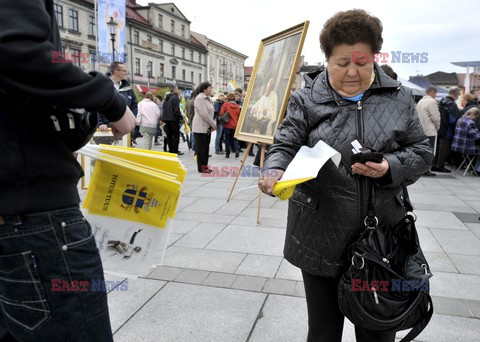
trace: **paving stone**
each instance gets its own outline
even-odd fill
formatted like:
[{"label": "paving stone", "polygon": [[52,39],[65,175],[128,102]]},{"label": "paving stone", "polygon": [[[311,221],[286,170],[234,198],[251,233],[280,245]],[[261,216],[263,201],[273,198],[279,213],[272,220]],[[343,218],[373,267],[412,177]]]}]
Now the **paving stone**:
[{"label": "paving stone", "polygon": [[456,206],[466,206],[466,203],[454,195],[431,194],[425,193],[421,193],[413,192],[409,193],[412,200],[412,203],[417,204],[423,203],[424,204],[431,204],[442,203],[443,205]]},{"label": "paving stone", "polygon": [[262,316],[258,321],[249,341],[254,342],[274,341],[279,342],[304,341],[306,340],[308,329],[308,320],[306,304],[303,298],[290,297],[273,295],[269,295],[262,310]]},{"label": "paving stone", "polygon": [[478,300],[480,297],[480,280],[480,276],[474,275],[468,275],[455,273],[435,272],[430,282],[430,292],[433,296],[472,300]]},{"label": "paving stone", "polygon": [[478,300],[465,300],[466,305],[467,305],[473,314],[476,319],[480,318],[480,301]]},{"label": "paving stone", "polygon": [[183,237],[183,234],[180,234],[170,233],[168,239],[167,247],[172,245],[178,240],[182,237]]},{"label": "paving stone", "polygon": [[299,281],[303,281],[303,279],[301,271],[298,267],[294,266],[291,264],[285,259],[283,259],[279,269],[278,270],[276,276],[275,274],[275,278],[284,279],[294,280]]},{"label": "paving stone", "polygon": [[180,268],[172,267],[159,266],[156,268],[148,275],[144,278],[163,280],[168,281],[172,281],[184,270]]},{"label": "paving stone", "polygon": [[476,213],[476,211],[472,207],[467,204],[464,206],[458,206],[444,205],[440,203],[434,204],[430,204],[414,203],[414,208],[416,211],[419,210],[438,211],[449,212],[456,211],[454,212],[459,212]]},{"label": "paving stone", "polygon": [[200,200],[198,197],[190,197],[186,195],[184,196],[181,195],[178,202],[176,210],[176,212],[178,212],[192,205],[196,202]]},{"label": "paving stone", "polygon": [[122,276],[114,275],[105,273],[104,276],[105,281],[107,282],[111,282],[111,285],[108,291],[106,292],[110,292],[113,290],[123,282],[126,278]]},{"label": "paving stone", "polygon": [[434,310],[436,314],[441,314],[455,316],[468,317],[472,317],[472,315],[464,300],[459,299],[455,298],[450,298],[444,297],[432,296],[433,306],[434,304]]},{"label": "paving stone", "polygon": [[287,220],[285,219],[280,219],[268,218],[260,217],[260,222],[258,225],[256,216],[254,217],[246,217],[238,216],[230,223],[234,225],[258,226],[274,228],[285,229],[287,224]]},{"label": "paving stone", "polygon": [[229,225],[206,247],[208,249],[241,252],[255,254],[259,254],[279,256],[283,256],[283,248],[285,235],[283,231],[270,228]]},{"label": "paving stone", "polygon": [[203,248],[207,245],[212,241],[214,237],[218,235],[220,231],[226,227],[226,224],[204,223],[200,223],[188,233],[184,235],[177,241],[176,240],[175,246],[180,247]]},{"label": "paving stone", "polygon": [[172,233],[182,234],[186,234],[187,233],[197,225],[200,223],[197,221],[193,221],[181,220],[176,216],[172,224]]},{"label": "paving stone", "polygon": [[480,223],[466,223],[466,225],[470,230],[471,231],[479,238],[480,238]]},{"label": "paving stone", "polygon": [[243,276],[239,275],[232,285],[231,287],[234,288],[243,290],[260,292],[263,288],[267,279],[265,278],[259,277]]},{"label": "paving stone", "polygon": [[162,281],[147,279],[142,279],[140,278],[136,280],[128,279],[124,285],[128,287],[124,290],[123,286],[108,294],[108,302],[111,325],[114,333],[123,324],[134,315],[136,311],[140,309],[156,292],[162,288],[166,283]]},{"label": "paving stone", "polygon": [[169,283],[128,322],[114,336],[116,342],[147,341],[174,341],[183,342],[230,341],[235,342],[246,341],[253,325],[265,299],[266,294],[245,291],[187,284],[175,283]]},{"label": "paving stone", "polygon": [[209,273],[208,271],[193,270],[187,269],[181,272],[175,279],[176,282],[180,282],[194,284],[200,284],[208,277]]},{"label": "paving stone", "polygon": [[203,285],[214,286],[221,287],[230,288],[237,278],[238,276],[230,274],[222,273],[211,272],[208,277],[207,277],[203,283]]},{"label": "paving stone", "polygon": [[439,228],[452,229],[465,230],[469,229],[461,222],[457,216],[450,212],[432,211],[420,210],[416,210],[417,215],[417,219],[416,224],[419,226],[438,229]]},{"label": "paving stone", "polygon": [[283,257],[277,256],[272,256],[252,254],[248,254],[239,267],[235,272],[236,274],[240,274],[253,276],[257,276],[271,278],[275,277],[275,275],[279,267]]},{"label": "paving stone", "polygon": [[[277,198],[269,196],[262,194],[261,199],[261,208],[263,212],[263,209],[271,209],[273,206],[278,200]],[[257,200],[251,201],[248,207],[251,208],[255,208],[256,211],[258,207],[258,198]]]},{"label": "paving stone", "polygon": [[172,246],[167,249],[164,260],[164,266],[176,267],[209,271],[232,273],[237,269],[245,257],[245,254],[240,253],[206,250],[178,247]]},{"label": "paving stone", "polygon": [[464,223],[480,223],[479,216],[480,218],[480,214],[476,213],[455,212],[454,212],[453,213],[458,219]]},{"label": "paving stone", "polygon": [[417,226],[417,230],[421,247],[424,252],[435,252],[444,253],[444,251],[429,229],[427,228]]},{"label": "paving stone", "polygon": [[435,273],[435,271],[449,272],[454,273],[458,273],[458,270],[450,259],[445,253],[433,252],[428,252],[424,251],[424,254],[432,271]]},{"label": "paving stone", "polygon": [[215,212],[216,213],[223,215],[237,215],[243,211],[250,203],[250,201],[240,200],[230,200],[232,201],[226,203],[217,209]]},{"label": "paving stone", "polygon": [[229,196],[230,189],[226,188],[227,187],[223,188],[212,186],[208,186],[210,187],[201,187],[195,190],[188,193],[188,196],[195,197],[200,197],[206,199],[213,199],[224,200],[225,203],[228,198],[228,194]]},{"label": "paving stone", "polygon": [[179,212],[176,216],[175,219],[184,220],[190,220],[193,218],[201,222],[205,223],[209,222],[210,223],[223,223],[227,224],[231,222],[235,217],[236,216],[231,216],[215,214],[192,213],[183,212]]},{"label": "paving stone", "polygon": [[455,254],[449,254],[450,258],[460,272],[460,273],[467,274],[480,275],[480,256],[463,255]]},{"label": "paving stone", "polygon": [[262,291],[267,293],[271,293],[285,295],[293,295],[295,288],[297,282],[289,280],[279,279],[268,279],[266,282],[264,287]]},{"label": "paving stone", "polygon": [[[478,336],[480,336],[480,326],[477,319],[451,316],[438,314],[434,314],[428,325],[416,339],[416,341],[429,342],[473,342],[478,341]],[[404,332],[400,332],[396,335],[399,337],[404,337],[408,331]]]},{"label": "paving stone", "polygon": [[471,255],[475,255],[480,256],[480,239],[475,236],[471,231],[450,230],[446,229],[431,229],[432,233],[441,245],[445,252],[450,253]]},{"label": "paving stone", "polygon": [[[263,208],[262,207],[260,216],[264,218],[285,219],[287,219],[287,211],[285,210],[275,209]],[[240,213],[240,216],[249,217],[257,217],[257,208],[256,206],[254,207],[249,207]]]},{"label": "paving stone", "polygon": [[299,282],[296,283],[294,290],[293,295],[299,297],[305,297],[305,290],[304,283],[299,281]]}]

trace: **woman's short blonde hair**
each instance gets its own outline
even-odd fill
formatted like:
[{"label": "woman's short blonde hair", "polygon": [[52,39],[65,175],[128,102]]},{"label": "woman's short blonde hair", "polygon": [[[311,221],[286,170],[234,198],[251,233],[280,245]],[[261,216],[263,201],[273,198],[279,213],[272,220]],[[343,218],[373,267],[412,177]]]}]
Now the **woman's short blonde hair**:
[{"label": "woman's short blonde hair", "polygon": [[147,92],[147,94],[146,92],[143,98],[145,99],[145,98],[149,99],[153,101],[153,94],[151,92]]}]

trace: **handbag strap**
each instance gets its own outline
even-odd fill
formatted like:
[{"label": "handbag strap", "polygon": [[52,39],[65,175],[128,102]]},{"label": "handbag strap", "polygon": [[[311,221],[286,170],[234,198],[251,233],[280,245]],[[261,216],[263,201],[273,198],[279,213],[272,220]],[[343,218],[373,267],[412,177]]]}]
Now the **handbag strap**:
[{"label": "handbag strap", "polygon": [[429,305],[429,309],[421,321],[417,322],[417,323],[410,331],[400,342],[409,342],[411,341],[421,333],[428,324],[433,314],[433,303],[431,297],[428,293],[425,293],[428,299]]},{"label": "handbag strap", "polygon": [[[365,223],[368,224],[373,224],[376,219],[375,211],[374,207],[375,197],[375,188],[374,184],[370,181],[370,191],[369,195],[367,211],[367,215],[365,219]],[[404,209],[406,213],[409,212],[413,212],[413,207],[411,203],[405,182],[402,182],[402,186],[403,196],[402,200]],[[373,227],[372,225],[367,226]]]}]

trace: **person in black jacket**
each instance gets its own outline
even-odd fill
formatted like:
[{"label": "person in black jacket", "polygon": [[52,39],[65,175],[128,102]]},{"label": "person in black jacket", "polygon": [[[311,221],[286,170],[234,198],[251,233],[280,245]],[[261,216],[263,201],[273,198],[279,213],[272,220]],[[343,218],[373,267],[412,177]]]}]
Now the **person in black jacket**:
[{"label": "person in black jacket", "polygon": [[178,87],[172,86],[169,93],[167,93],[163,107],[163,121],[166,123],[164,128],[167,138],[168,152],[177,154],[182,155],[183,153],[178,150],[179,146],[180,132],[180,127],[182,119],[180,108],[179,92]]},{"label": "person in black jacket", "polygon": [[451,151],[451,146],[453,141],[456,124],[456,122],[461,116],[460,111],[455,101],[457,100],[460,94],[460,91],[458,87],[451,87],[449,90],[449,95],[440,100],[439,108],[441,119],[440,128],[438,132],[437,150],[433,161],[431,170],[437,172],[449,173],[452,171],[445,167],[445,162]]},{"label": "person in black jacket", "polygon": [[[338,342],[342,340],[344,316],[338,307],[337,292],[339,279],[348,263],[348,247],[358,238],[365,228],[363,221],[366,216],[370,193],[374,190],[375,195],[372,204],[381,229],[388,229],[405,217],[405,211],[402,205],[402,183],[412,184],[428,169],[433,157],[431,148],[416,115],[411,90],[387,76],[379,66],[372,62],[374,53],[379,53],[383,42],[381,21],[362,10],[349,10],[335,15],[326,22],[320,35],[320,43],[328,63],[326,70],[307,75],[305,87],[293,93],[289,100],[285,117],[275,135],[274,143],[267,154],[264,167],[268,170],[259,181],[260,190],[271,195],[273,187],[302,146],[314,147],[320,140],[342,153],[342,160],[338,167],[329,160],[314,179],[297,185],[289,202],[284,256],[291,263],[302,270],[307,304],[309,331],[307,341],[319,341]],[[382,162],[351,163],[352,145],[356,140],[360,145],[384,153]],[[356,325],[355,332],[358,342],[394,342],[395,332],[374,332]]]},{"label": "person in black jacket", "polygon": [[111,122],[113,133],[118,140],[135,127],[135,118],[122,96],[115,91],[112,81],[100,73],[86,73],[71,63],[65,63],[61,58],[62,48],[52,0],[0,0],[0,123],[0,271],[2,275],[0,297],[3,303],[0,315],[0,341],[113,341],[105,290],[92,291],[92,281],[102,283],[104,279],[102,264],[91,228],[79,209],[78,181],[82,175],[82,169],[67,146],[68,134],[60,136],[50,116],[56,116],[63,132],[75,131],[79,126],[72,126],[62,108],[84,108],[92,112],[100,112]]}]

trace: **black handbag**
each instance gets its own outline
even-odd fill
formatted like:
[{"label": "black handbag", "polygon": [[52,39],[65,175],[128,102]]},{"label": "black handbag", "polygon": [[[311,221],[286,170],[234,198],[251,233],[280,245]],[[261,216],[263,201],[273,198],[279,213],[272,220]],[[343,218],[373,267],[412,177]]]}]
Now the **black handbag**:
[{"label": "black handbag", "polygon": [[357,241],[352,244],[349,249],[349,265],[347,270],[343,273],[338,286],[338,302],[341,312],[355,325],[372,331],[385,332],[395,332],[413,328],[401,341],[412,341],[425,328],[433,314],[433,305],[429,292],[429,280],[432,276],[429,266],[421,249],[415,225],[416,216],[411,205],[405,184],[403,184],[403,199],[406,216],[393,227],[379,227],[379,223],[374,211],[374,189],[372,185],[368,209],[368,213],[364,221],[365,229]]},{"label": "black handbag", "polygon": [[50,112],[50,118],[52,121],[55,132],[60,136],[60,138],[67,148],[73,152],[78,150],[89,142],[92,138],[97,128],[98,121],[98,117],[96,113],[92,113],[84,109],[65,109],[53,108]]},{"label": "black handbag", "polygon": [[224,114],[219,116],[219,121],[221,124],[226,123],[228,123],[230,120],[230,115],[228,111],[225,111]]}]

